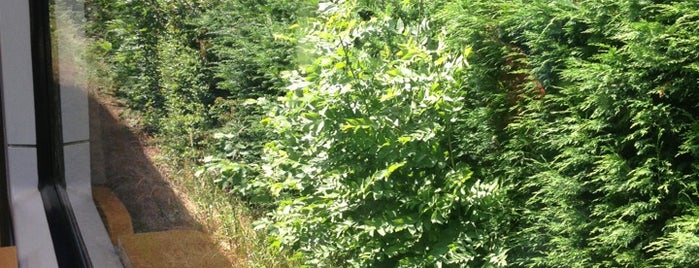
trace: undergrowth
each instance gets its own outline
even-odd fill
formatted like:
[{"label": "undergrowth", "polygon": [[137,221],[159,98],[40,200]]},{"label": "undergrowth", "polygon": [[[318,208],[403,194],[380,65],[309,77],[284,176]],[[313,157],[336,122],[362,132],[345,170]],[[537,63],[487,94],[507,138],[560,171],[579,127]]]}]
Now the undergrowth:
[{"label": "undergrowth", "polygon": [[[216,184],[211,181],[197,179],[194,175],[194,167],[189,164],[181,163],[176,173],[170,175],[177,188],[181,188],[196,206],[195,216],[203,224],[218,243],[228,254],[233,261],[234,267],[266,267],[275,268],[298,267],[298,263],[290,258],[290,253],[272,249],[268,245],[267,234],[255,229],[251,223],[260,217],[260,212],[252,210],[246,203],[225,191],[218,188]],[[172,159],[165,158],[166,163],[173,163]]]}]

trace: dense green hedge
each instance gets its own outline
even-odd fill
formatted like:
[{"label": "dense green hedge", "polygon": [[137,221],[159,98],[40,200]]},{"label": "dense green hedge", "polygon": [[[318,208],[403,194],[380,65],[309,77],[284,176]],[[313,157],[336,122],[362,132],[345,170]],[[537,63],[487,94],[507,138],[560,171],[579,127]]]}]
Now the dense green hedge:
[{"label": "dense green hedge", "polygon": [[401,267],[459,266],[464,267],[699,267],[699,203],[697,159],[699,152],[698,90],[699,3],[695,1],[528,0],[382,1],[356,0],[320,2],[218,0],[193,2],[159,1],[93,1],[95,50],[104,54],[121,94],[133,108],[143,112],[155,131],[172,140],[171,148],[208,147],[201,169],[201,179],[213,179],[267,214],[257,224],[272,235],[271,247],[290,249],[308,266]]},{"label": "dense green hedge", "polygon": [[[689,267],[699,264],[693,256],[697,251],[697,189],[696,150],[697,96],[693,89],[697,84],[696,53],[699,16],[694,1],[676,1],[669,4],[632,1],[484,1],[451,7],[447,13],[457,18],[449,31],[474,43],[474,54],[485,58],[473,59],[474,69],[486,70],[486,79],[502,80],[501,69],[507,69],[515,59],[530,81],[515,106],[509,109],[510,118],[500,154],[504,160],[495,166],[495,176],[502,176],[513,202],[526,205],[515,207],[516,215],[509,260],[526,266]],[[479,77],[474,82],[484,86],[483,79]],[[537,95],[544,89],[545,97]]]},{"label": "dense green hedge", "polygon": [[[122,98],[126,104],[142,117],[141,125],[149,132],[165,137],[169,140],[167,148],[175,154],[196,157],[199,149],[219,146],[218,142],[209,142],[210,130],[225,127],[241,130],[241,125],[253,125],[258,124],[260,111],[241,108],[243,102],[248,98],[279,95],[286,84],[279,75],[280,71],[295,67],[293,40],[277,38],[276,32],[286,32],[300,18],[314,13],[314,2],[284,1],[246,1],[199,0],[195,1],[122,1],[90,0],[86,3],[90,37],[95,39],[94,53],[101,55],[108,68],[104,74],[113,80],[116,95]],[[243,133],[242,141],[258,145],[259,135]],[[237,114],[239,124],[232,125],[229,121],[233,113]]]}]

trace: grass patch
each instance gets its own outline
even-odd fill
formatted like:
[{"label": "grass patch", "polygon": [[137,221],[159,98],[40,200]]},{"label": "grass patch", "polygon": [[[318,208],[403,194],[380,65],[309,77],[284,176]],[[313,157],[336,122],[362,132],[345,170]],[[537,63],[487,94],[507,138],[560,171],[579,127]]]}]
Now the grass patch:
[{"label": "grass patch", "polygon": [[288,252],[280,251],[270,247],[265,233],[254,229],[252,224],[258,216],[256,212],[251,210],[246,204],[220,189],[213,182],[194,176],[195,164],[189,160],[184,163],[175,163],[176,161],[164,156],[157,162],[162,162],[177,168],[169,176],[172,184],[191,201],[193,206],[190,211],[193,215],[207,230],[225,253],[229,256],[236,267],[298,267],[299,265],[290,258]]}]

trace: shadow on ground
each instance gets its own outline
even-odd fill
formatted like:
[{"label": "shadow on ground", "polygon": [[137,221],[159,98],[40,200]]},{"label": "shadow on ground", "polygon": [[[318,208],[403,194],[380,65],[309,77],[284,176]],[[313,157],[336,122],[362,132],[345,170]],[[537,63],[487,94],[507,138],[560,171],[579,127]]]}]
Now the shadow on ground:
[{"label": "shadow on ground", "polygon": [[[118,118],[122,108],[114,101],[107,98],[105,101],[92,100],[94,109],[90,113],[98,113],[93,119],[99,120],[99,137],[93,137],[101,140],[95,140],[95,146],[101,145],[103,174],[95,177],[105,176],[95,181],[112,190],[124,204],[130,213],[133,221],[133,225],[135,233],[160,231],[176,229],[192,229],[201,230],[201,227],[187,209],[164,176],[160,168],[150,158],[157,153],[157,149],[144,143],[148,138],[144,135],[135,133]],[[100,168],[100,163],[93,163],[95,170]]]},{"label": "shadow on ground", "polygon": [[[148,144],[149,137],[133,130],[119,118],[123,108],[113,98],[105,97],[98,100],[91,96],[90,101],[91,140],[92,144],[91,154],[93,170],[93,186],[101,186],[109,188],[122,202],[131,216],[134,233],[151,233],[152,235],[128,237],[129,241],[122,241],[121,245],[135,248],[144,247],[163,250],[145,250],[149,252],[154,251],[166,252],[171,256],[161,256],[156,253],[138,256],[131,256],[132,261],[145,258],[145,263],[154,263],[159,267],[198,267],[187,264],[202,263],[203,258],[210,263],[217,263],[216,267],[230,267],[230,262],[215,259],[213,255],[228,256],[224,251],[198,259],[192,253],[192,248],[218,248],[211,239],[188,239],[197,243],[190,245],[187,239],[180,239],[192,233],[172,232],[163,233],[159,231],[186,230],[203,231],[203,227],[194,217],[181,197],[172,187],[167,178],[167,169],[153,162],[153,157],[159,155],[158,149]],[[174,263],[151,261],[147,259],[164,261],[169,260],[180,260]],[[151,247],[149,243],[164,244]],[[162,237],[170,234],[177,237]],[[201,245],[209,242],[210,246]],[[179,248],[188,250],[172,250]],[[190,204],[189,209],[194,209]]]}]

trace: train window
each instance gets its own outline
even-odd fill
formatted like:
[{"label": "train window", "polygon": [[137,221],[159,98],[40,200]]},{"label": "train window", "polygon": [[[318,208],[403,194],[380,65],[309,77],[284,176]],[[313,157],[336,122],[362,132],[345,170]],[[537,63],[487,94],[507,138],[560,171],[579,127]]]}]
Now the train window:
[{"label": "train window", "polygon": [[[47,167],[40,176],[40,185],[44,199],[59,266],[64,267],[115,267],[120,266],[111,242],[101,222],[91,196],[92,182],[89,98],[89,77],[92,61],[88,61],[87,45],[84,28],[85,24],[84,0],[42,0],[36,2],[45,2],[48,21],[44,21],[48,27],[42,30],[45,41],[36,43],[36,47],[42,49],[45,57],[34,62],[34,66],[41,69],[35,71],[45,73],[45,78],[38,77],[35,82],[46,82],[43,93],[41,85],[37,87],[37,118],[43,117],[43,121],[37,119],[37,128],[43,127],[45,131],[37,130],[38,149]],[[35,55],[42,55],[42,51],[36,51]],[[32,14],[33,19],[38,19],[37,14]]]},{"label": "train window", "polygon": [[0,157],[0,246],[14,245],[20,267],[119,267],[119,261],[92,200],[91,189],[88,98],[86,92],[85,65],[80,62],[83,57],[80,25],[82,21],[82,0],[2,0],[0,5],[0,143],[3,147]]},{"label": "train window", "polygon": [[89,158],[89,120],[86,89],[87,85],[85,66],[82,61],[84,53],[80,29],[83,16],[81,1],[71,0],[40,0],[30,2],[33,66],[34,75],[37,145],[39,172],[39,188],[43,201],[59,267],[93,267],[86,243],[82,237],[93,235],[83,233],[91,226],[85,226],[83,218],[93,205],[81,194],[90,189]]}]

